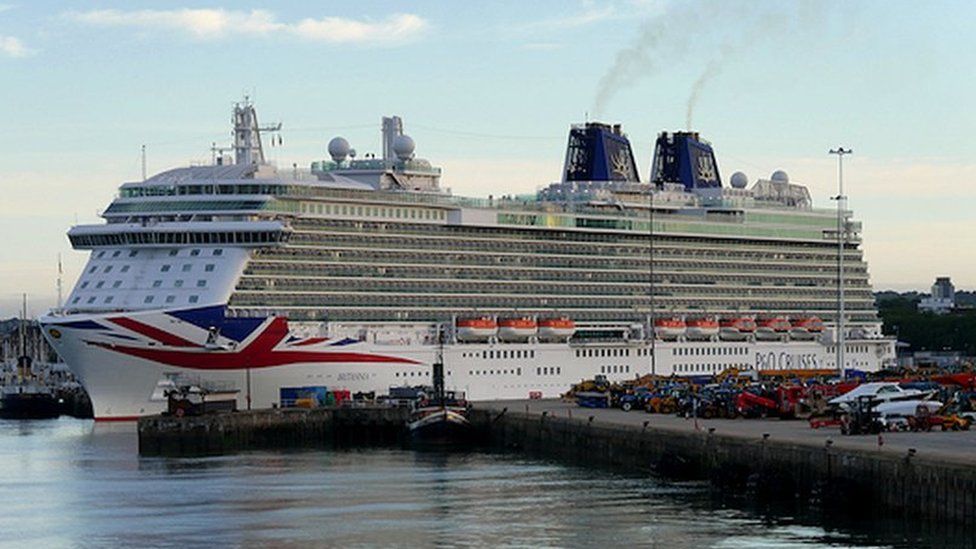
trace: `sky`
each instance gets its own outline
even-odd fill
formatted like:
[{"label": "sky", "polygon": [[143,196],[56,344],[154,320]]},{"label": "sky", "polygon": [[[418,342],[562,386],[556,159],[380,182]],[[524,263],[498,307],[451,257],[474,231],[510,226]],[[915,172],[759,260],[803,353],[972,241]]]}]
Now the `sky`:
[{"label": "sky", "polygon": [[459,195],[530,193],[560,177],[568,125],[588,120],[622,123],[634,146],[642,178],[647,179],[653,140],[658,131],[693,128],[714,144],[723,178],[742,170],[752,181],[783,168],[793,181],[808,186],[817,206],[830,208],[837,189],[837,161],[827,150],[840,146],[854,149],[844,163],[845,189],[856,218],[863,223],[864,250],[875,289],[927,290],[936,276],[951,276],[958,289],[976,289],[976,139],[975,2],[803,1],[546,0],[499,2],[413,1],[301,2],[20,2],[0,3],[0,235],[0,317],[14,315],[23,292],[30,294],[30,314],[38,314],[56,302],[57,257],[63,256],[65,296],[81,272],[87,254],[71,249],[64,232],[74,223],[96,223],[122,182],[140,180],[142,144],[150,173],[209,159],[211,143],[229,143],[231,105],[247,94],[255,101],[261,123],[283,122],[283,146],[267,151],[280,167],[325,158],[328,139],[341,134],[361,153],[378,152],[380,117],[397,113],[417,145],[417,154],[444,168],[443,184]]}]

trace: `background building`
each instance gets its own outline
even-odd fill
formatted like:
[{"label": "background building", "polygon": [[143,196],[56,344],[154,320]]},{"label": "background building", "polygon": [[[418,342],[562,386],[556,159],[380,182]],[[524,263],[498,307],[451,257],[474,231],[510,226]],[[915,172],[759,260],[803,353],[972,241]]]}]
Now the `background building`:
[{"label": "background building", "polygon": [[919,311],[928,312],[932,312],[936,314],[944,314],[952,310],[955,306],[955,289],[949,277],[938,277],[932,287],[931,297],[924,298],[919,302],[918,307]]}]

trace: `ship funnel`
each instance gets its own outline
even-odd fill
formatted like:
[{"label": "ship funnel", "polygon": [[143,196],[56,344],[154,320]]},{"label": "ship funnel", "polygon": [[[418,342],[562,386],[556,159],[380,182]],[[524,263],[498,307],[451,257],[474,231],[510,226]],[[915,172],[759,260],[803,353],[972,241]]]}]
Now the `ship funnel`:
[{"label": "ship funnel", "polygon": [[580,181],[626,181],[639,182],[639,176],[629,140],[622,132],[619,124],[611,125],[594,122],[573,126],[570,130],[566,154],[563,182]]},{"label": "ship funnel", "polygon": [[698,132],[661,132],[657,138],[650,180],[657,185],[668,183],[681,183],[689,192],[696,189],[721,188],[721,180],[713,149],[709,143],[700,139]]}]

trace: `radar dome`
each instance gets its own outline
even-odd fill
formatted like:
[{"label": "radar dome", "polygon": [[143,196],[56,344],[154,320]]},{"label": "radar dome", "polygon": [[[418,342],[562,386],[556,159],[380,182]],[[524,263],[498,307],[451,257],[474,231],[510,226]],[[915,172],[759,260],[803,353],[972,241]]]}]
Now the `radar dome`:
[{"label": "radar dome", "polygon": [[789,176],[785,171],[781,170],[776,170],[771,176],[771,180],[772,182],[785,184],[789,183]]},{"label": "radar dome", "polygon": [[731,186],[738,189],[742,189],[746,187],[748,183],[748,177],[744,172],[738,171],[732,175],[730,180]]},{"label": "radar dome", "polygon": [[413,155],[415,148],[415,143],[413,139],[407,135],[398,135],[394,140],[393,149],[398,159],[403,160],[410,159]]},{"label": "radar dome", "polygon": [[350,144],[344,137],[335,137],[328,143],[328,151],[334,161],[338,163],[343,161],[350,152]]}]

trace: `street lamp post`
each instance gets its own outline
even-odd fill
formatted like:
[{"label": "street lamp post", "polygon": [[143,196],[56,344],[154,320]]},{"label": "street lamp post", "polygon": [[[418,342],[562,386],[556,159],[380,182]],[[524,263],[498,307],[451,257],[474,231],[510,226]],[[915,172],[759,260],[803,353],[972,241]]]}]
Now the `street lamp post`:
[{"label": "street lamp post", "polygon": [[845,288],[844,273],[844,256],[847,228],[845,221],[846,207],[846,199],[843,188],[843,156],[854,153],[852,149],[846,149],[842,147],[829,150],[829,154],[838,155],[838,194],[835,199],[837,200],[837,222],[838,256],[837,309],[838,307],[836,351],[837,368],[841,379],[845,379],[845,347],[846,343],[845,332],[845,309],[844,292]]}]

